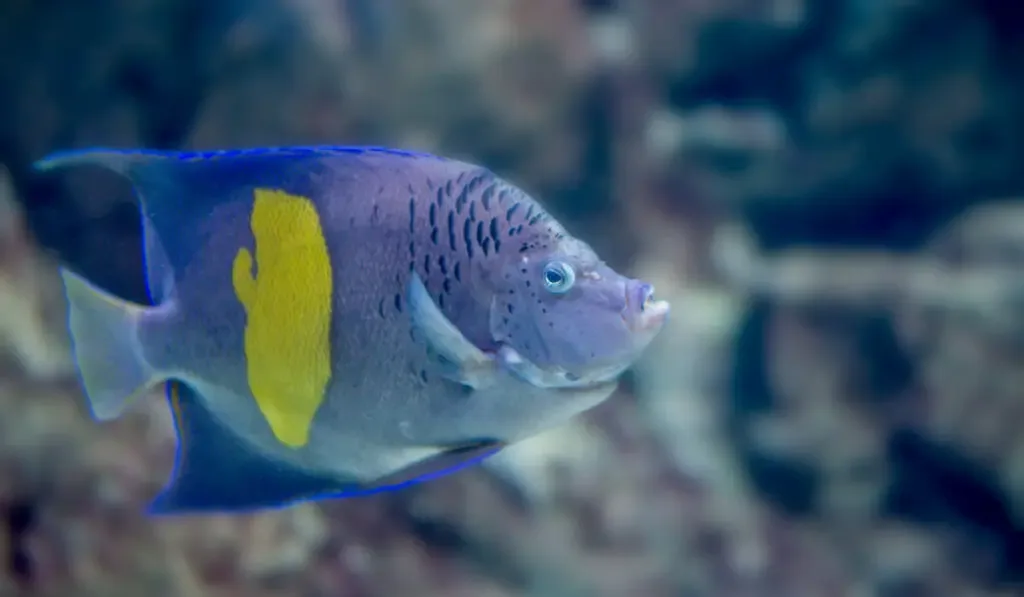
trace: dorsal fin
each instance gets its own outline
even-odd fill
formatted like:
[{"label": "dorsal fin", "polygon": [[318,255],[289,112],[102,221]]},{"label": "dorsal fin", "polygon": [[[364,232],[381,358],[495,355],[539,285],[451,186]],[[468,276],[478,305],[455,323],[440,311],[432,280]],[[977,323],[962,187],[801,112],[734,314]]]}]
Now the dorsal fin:
[{"label": "dorsal fin", "polygon": [[340,159],[371,155],[380,155],[408,158],[445,159],[428,154],[380,147],[339,146],[295,146],[192,151],[137,149],[97,148],[56,152],[33,164],[38,171],[47,172],[67,167],[89,165],[103,167],[122,175],[131,181],[139,198],[143,219],[148,285],[153,302],[161,302],[171,294],[175,274],[190,261],[198,246],[202,245],[204,231],[195,224],[210,213],[214,205],[257,188],[280,190],[313,199],[317,194],[318,177],[314,175],[320,158]]}]

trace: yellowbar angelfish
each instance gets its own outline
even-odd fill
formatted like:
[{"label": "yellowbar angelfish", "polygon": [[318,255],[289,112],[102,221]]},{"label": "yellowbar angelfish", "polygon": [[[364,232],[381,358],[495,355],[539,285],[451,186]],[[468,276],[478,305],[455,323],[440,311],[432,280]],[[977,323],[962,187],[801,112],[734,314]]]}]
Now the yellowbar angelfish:
[{"label": "yellowbar angelfish", "polygon": [[479,166],[420,153],[372,147],[288,147],[197,152],[97,149],[56,153],[35,164],[42,171],[92,163],[127,176],[137,192],[142,216],[147,280],[154,306],[130,304],[63,269],[74,354],[91,411],[99,421],[118,417],[128,404],[157,384],[165,383],[178,434],[177,462],[170,482],[150,506],[153,513],[245,511],[286,505],[302,500],[358,495],[420,481],[477,461],[522,438],[561,423],[611,396],[619,379],[660,331],[670,308],[654,298],[652,286],[614,272],[583,242],[573,237],[528,194]]}]

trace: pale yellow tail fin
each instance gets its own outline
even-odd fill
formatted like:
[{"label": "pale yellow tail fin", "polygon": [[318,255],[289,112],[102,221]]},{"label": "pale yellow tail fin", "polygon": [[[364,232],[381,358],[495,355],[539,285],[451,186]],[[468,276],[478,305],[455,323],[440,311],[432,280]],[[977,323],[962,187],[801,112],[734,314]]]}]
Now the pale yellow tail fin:
[{"label": "pale yellow tail fin", "polygon": [[109,420],[118,417],[128,405],[161,380],[144,359],[137,341],[138,322],[147,308],[120,299],[95,286],[80,276],[63,268],[61,272],[68,303],[68,321],[75,360],[93,416],[99,420]]}]

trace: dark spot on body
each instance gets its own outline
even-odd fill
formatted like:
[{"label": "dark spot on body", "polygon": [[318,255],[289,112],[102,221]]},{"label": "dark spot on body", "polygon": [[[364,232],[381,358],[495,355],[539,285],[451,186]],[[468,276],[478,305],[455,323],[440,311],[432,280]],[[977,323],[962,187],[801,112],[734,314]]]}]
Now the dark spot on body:
[{"label": "dark spot on body", "polygon": [[485,210],[490,212],[491,208],[491,202],[493,198],[495,191],[495,184],[493,181],[485,187],[481,194],[481,200]]},{"label": "dark spot on body", "polygon": [[463,226],[463,234],[467,256],[468,258],[472,259],[473,255],[473,246],[471,232],[471,225],[470,220],[466,219]]},{"label": "dark spot on body", "polygon": [[439,308],[443,309],[445,305],[445,295],[443,294],[439,294],[438,297],[438,304]]},{"label": "dark spot on body", "polygon": [[507,222],[511,224],[513,214],[519,209],[520,205],[519,203],[515,203],[506,210],[505,217]]},{"label": "dark spot on body", "polygon": [[452,180],[448,180],[445,185],[444,190],[446,195],[451,196],[453,191],[453,182]]},{"label": "dark spot on body", "polygon": [[419,373],[419,376],[422,381],[422,382],[427,383],[428,381],[428,376],[426,371],[421,369]]},{"label": "dark spot on body", "polygon": [[380,299],[378,306],[378,312],[381,318],[385,318],[386,316],[385,314],[384,299]]},{"label": "dark spot on body", "polygon": [[475,233],[476,240],[478,245],[482,245],[483,240],[484,236],[484,223],[481,221],[477,223]]},{"label": "dark spot on body", "polygon": [[458,261],[456,261],[453,268],[453,274],[456,280],[460,282],[462,281],[461,274],[461,263]]},{"label": "dark spot on body", "polygon": [[401,294],[396,293],[394,296],[394,304],[395,308],[398,312],[402,312],[402,299]]},{"label": "dark spot on body", "polygon": [[489,253],[491,238],[487,237],[483,239],[481,246],[484,255],[487,256]]},{"label": "dark spot on body", "polygon": [[457,213],[461,215],[464,209],[468,202],[469,186],[464,186],[456,199],[455,205],[455,209]]},{"label": "dark spot on body", "polygon": [[415,248],[415,243],[412,241],[410,241],[408,247],[410,257],[415,257],[416,253]]},{"label": "dark spot on body", "polygon": [[430,255],[426,254],[424,257],[424,271],[425,275],[429,276],[431,271],[431,266],[432,260]]},{"label": "dark spot on body", "polygon": [[448,221],[449,241],[450,250],[454,251],[457,249],[456,242],[455,228],[454,217],[455,213],[449,210],[447,221]]},{"label": "dark spot on body", "polygon": [[435,200],[436,206],[439,208],[443,207],[445,194],[443,188],[438,188],[436,193]]},{"label": "dark spot on body", "polygon": [[437,227],[436,226],[432,228],[431,235],[431,240],[434,245],[438,245],[438,238],[439,232]]},{"label": "dark spot on body", "polygon": [[489,222],[489,233],[494,242],[497,243],[500,241],[500,238],[497,218],[492,217]]},{"label": "dark spot on body", "polygon": [[531,203],[528,208],[526,214],[525,214],[523,219],[526,220],[530,220],[532,217],[534,213],[536,205]]},{"label": "dark spot on body", "polygon": [[451,283],[450,279],[446,277],[443,282],[442,286],[445,293],[449,293],[450,295],[451,289]]},{"label": "dark spot on body", "polygon": [[436,205],[432,203],[429,208],[429,223],[432,227],[436,227]]},{"label": "dark spot on body", "polygon": [[476,191],[480,186],[482,184],[489,181],[493,181],[493,176],[488,170],[482,170],[477,174],[473,178],[468,184],[472,191]]},{"label": "dark spot on body", "polygon": [[506,306],[506,308],[509,314],[513,314],[514,310],[514,306],[510,303],[509,302]]},{"label": "dark spot on body", "polygon": [[415,197],[410,197],[409,202],[409,230],[410,234],[415,234]]},{"label": "dark spot on body", "polygon": [[448,268],[447,261],[444,255],[443,255],[438,258],[438,263],[440,272],[444,275],[448,275]]},{"label": "dark spot on body", "polygon": [[371,223],[375,224],[379,224],[380,220],[380,209],[379,205],[375,203],[372,208]]}]

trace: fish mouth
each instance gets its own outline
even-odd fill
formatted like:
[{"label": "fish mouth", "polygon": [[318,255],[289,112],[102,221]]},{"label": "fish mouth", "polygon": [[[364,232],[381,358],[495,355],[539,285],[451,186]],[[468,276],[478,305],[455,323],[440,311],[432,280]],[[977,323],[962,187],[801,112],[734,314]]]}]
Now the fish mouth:
[{"label": "fish mouth", "polygon": [[664,300],[655,300],[655,288],[652,284],[631,280],[625,286],[625,298],[626,306],[623,312],[623,318],[631,331],[639,333],[653,333],[660,329],[665,322],[670,312],[670,304]]}]

